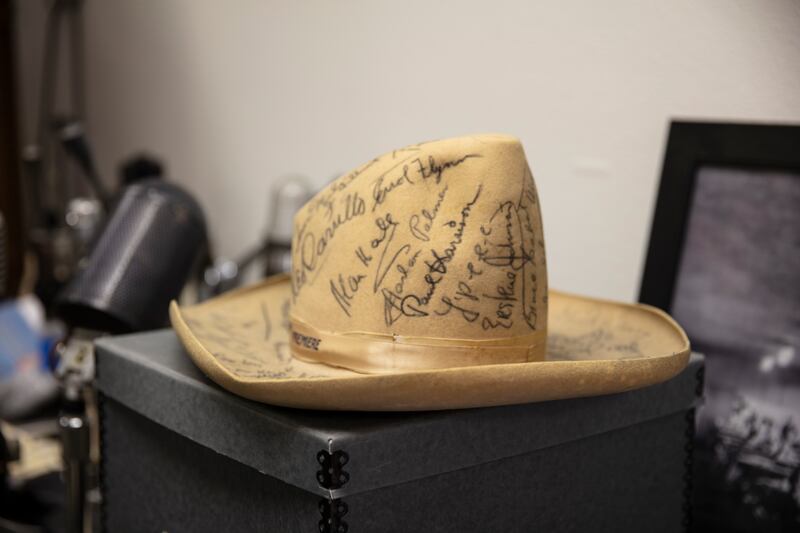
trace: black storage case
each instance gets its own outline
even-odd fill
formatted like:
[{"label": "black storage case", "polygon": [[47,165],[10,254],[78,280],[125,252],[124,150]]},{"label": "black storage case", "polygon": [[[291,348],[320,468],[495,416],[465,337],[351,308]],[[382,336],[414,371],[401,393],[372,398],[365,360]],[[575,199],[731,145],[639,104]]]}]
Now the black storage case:
[{"label": "black storage case", "polygon": [[351,413],[296,410],[258,404],[230,394],[209,381],[191,362],[172,331],[163,331],[101,339],[97,343],[102,439],[103,524],[108,532],[274,531],[279,532],[511,532],[515,531],[670,532],[684,530],[690,517],[687,497],[691,484],[691,443],[694,410],[702,390],[703,358],[694,354],[687,369],[667,383],[623,394],[504,407],[417,413]]}]

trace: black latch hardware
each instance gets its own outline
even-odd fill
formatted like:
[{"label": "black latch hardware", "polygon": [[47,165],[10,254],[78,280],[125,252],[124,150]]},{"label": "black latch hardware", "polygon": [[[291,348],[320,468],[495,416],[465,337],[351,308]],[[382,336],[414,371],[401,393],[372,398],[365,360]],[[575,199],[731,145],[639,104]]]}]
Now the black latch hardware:
[{"label": "black latch hardware", "polygon": [[323,488],[330,489],[337,489],[343,486],[349,479],[349,474],[343,468],[349,460],[348,454],[342,450],[334,451],[332,454],[325,450],[321,450],[317,455],[317,461],[322,466],[321,470],[317,471],[317,481]]},{"label": "black latch hardware", "polygon": [[319,529],[320,533],[347,533],[348,529],[347,522],[343,521],[343,516],[347,514],[348,510],[347,504],[340,499],[322,499],[319,503],[319,510],[322,518],[319,522]]}]

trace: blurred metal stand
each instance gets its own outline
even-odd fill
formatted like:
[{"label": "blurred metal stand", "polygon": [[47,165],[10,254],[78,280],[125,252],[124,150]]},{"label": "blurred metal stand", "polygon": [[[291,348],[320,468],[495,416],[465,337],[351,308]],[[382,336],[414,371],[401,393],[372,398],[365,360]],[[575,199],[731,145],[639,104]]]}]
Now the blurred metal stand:
[{"label": "blurred metal stand", "polygon": [[66,510],[65,525],[67,533],[82,533],[95,529],[87,526],[97,514],[92,508],[87,508],[87,503],[96,508],[99,503],[99,478],[97,468],[97,461],[92,461],[92,455],[97,455],[99,437],[97,425],[90,423],[89,407],[93,405],[94,390],[93,386],[95,367],[94,363],[93,340],[102,334],[98,332],[77,329],[68,343],[59,347],[60,359],[57,374],[63,386],[63,402],[58,421],[63,453],[63,477],[66,488]]},{"label": "blurred metal stand", "polygon": [[294,217],[297,212],[311,197],[313,192],[306,179],[300,176],[290,176],[272,190],[271,220],[267,235],[264,254],[265,258],[265,269],[263,273],[267,276],[291,271],[291,247]]},{"label": "blurred metal stand", "polygon": [[203,287],[199,289],[198,299],[203,300],[222,293],[234,288],[241,283],[245,270],[260,260],[263,261],[264,276],[268,276],[291,271],[291,246],[294,214],[312,197],[313,191],[304,177],[295,175],[286,178],[273,188],[270,196],[271,218],[266,235],[261,242],[235,259],[220,257],[211,266],[206,269],[203,278]]},{"label": "blurred metal stand", "polygon": [[[56,299],[55,311],[71,329],[70,337],[56,349],[61,361],[56,373],[63,387],[63,404],[58,420],[63,450],[64,474],[67,496],[67,532],[98,531],[100,495],[99,486],[99,425],[97,419],[93,341],[102,334],[140,331],[166,326],[169,301],[178,297],[191,273],[193,264],[206,248],[205,220],[200,206],[189,193],[177,186],[159,179],[134,182],[125,188],[85,263]],[[92,216],[95,209],[84,205],[87,213],[76,213],[75,225],[80,224],[80,216]]]},{"label": "blurred metal stand", "polygon": [[[72,274],[80,257],[76,250],[81,244],[65,222],[69,201],[74,198],[87,196],[87,187],[76,180],[75,171],[79,171],[99,202],[107,208],[109,197],[98,177],[83,131],[83,119],[85,115],[84,64],[82,14],[83,0],[51,0],[46,15],[35,140],[22,148],[26,220],[30,243],[35,253],[38,265],[37,294],[48,307],[56,293]],[[57,94],[61,86],[67,98],[57,112]],[[69,108],[64,119],[64,104]],[[67,157],[76,164],[71,166]]]}]

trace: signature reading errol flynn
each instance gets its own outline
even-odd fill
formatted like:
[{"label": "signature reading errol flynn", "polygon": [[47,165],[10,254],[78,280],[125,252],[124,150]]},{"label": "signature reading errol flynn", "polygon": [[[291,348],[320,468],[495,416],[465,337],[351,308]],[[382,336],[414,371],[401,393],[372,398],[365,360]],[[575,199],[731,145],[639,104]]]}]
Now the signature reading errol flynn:
[{"label": "signature reading errol flynn", "polygon": [[[439,185],[450,170],[473,158],[480,158],[480,154],[466,154],[452,159],[438,160],[431,154],[425,158],[417,156],[421,143],[379,157],[336,180],[308,204],[304,220],[295,231],[294,242],[295,253],[292,280],[293,296],[297,297],[304,286],[314,281],[321,271],[328,256],[329,244],[334,238],[340,227],[365,214],[368,207],[363,197],[363,187],[350,188],[355,183],[361,184],[364,180],[371,179],[372,195],[370,212],[374,212],[387,198],[392,191],[404,184],[412,185],[430,182]],[[359,282],[357,276],[353,279],[334,280],[331,284],[332,292],[341,308],[349,315],[347,303],[351,298],[345,294],[349,287],[351,292],[356,289],[352,286]],[[377,292],[377,288],[400,253],[408,254],[411,245],[404,245],[399,252],[395,252],[388,262],[388,266],[377,274],[373,286],[373,292]],[[360,246],[356,251],[362,262],[367,258]],[[316,227],[321,219],[325,225],[322,229]],[[392,232],[397,223],[391,222]]]}]

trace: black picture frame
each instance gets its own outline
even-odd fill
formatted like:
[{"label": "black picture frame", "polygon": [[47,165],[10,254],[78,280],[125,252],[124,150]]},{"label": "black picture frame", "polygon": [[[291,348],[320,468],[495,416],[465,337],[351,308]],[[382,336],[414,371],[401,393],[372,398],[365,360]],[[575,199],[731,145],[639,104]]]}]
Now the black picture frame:
[{"label": "black picture frame", "polygon": [[[640,302],[653,305],[671,313],[687,310],[675,297],[687,294],[678,287],[679,277],[685,276],[681,267],[687,246],[692,212],[699,180],[704,170],[712,167],[758,175],[778,172],[800,176],[800,125],[768,125],[677,121],[672,123],[670,127],[639,297]],[[763,422],[764,406],[752,407],[752,401],[768,390],[785,390],[786,384],[756,384],[756,377],[741,368],[742,360],[717,350],[717,354],[707,353],[707,365],[710,371],[706,377],[707,404],[698,411],[698,431],[695,439],[693,501],[694,530],[701,531],[782,531],[794,530],[800,523],[797,461],[793,462],[790,489],[778,499],[771,492],[767,501],[765,491],[757,496],[770,511],[761,515],[752,512],[754,505],[736,505],[742,494],[756,494],[757,475],[737,474],[720,482],[722,471],[730,472],[746,463],[741,460],[755,448],[756,433],[749,433],[744,440],[731,441],[737,435],[719,425],[720,413],[738,412],[742,418],[751,417],[750,429]],[[736,409],[719,396],[721,388],[715,389],[718,396],[712,395],[712,385],[719,388],[721,383],[732,385],[737,397],[741,394],[742,402]],[[762,471],[767,471],[778,463],[776,455],[758,448],[749,458],[761,453],[773,462]],[[783,441],[797,448],[799,441],[790,439],[787,432]],[[797,428],[796,422],[780,420],[786,432],[793,422]],[[708,198],[708,181],[706,186],[698,198]],[[733,381],[719,377],[734,374],[741,376]]]},{"label": "black picture frame", "polygon": [[673,121],[670,126],[644,269],[640,286],[639,301],[670,312],[690,214],[697,171],[701,166],[708,165],[771,169],[800,170],[800,125],[774,125]]}]

